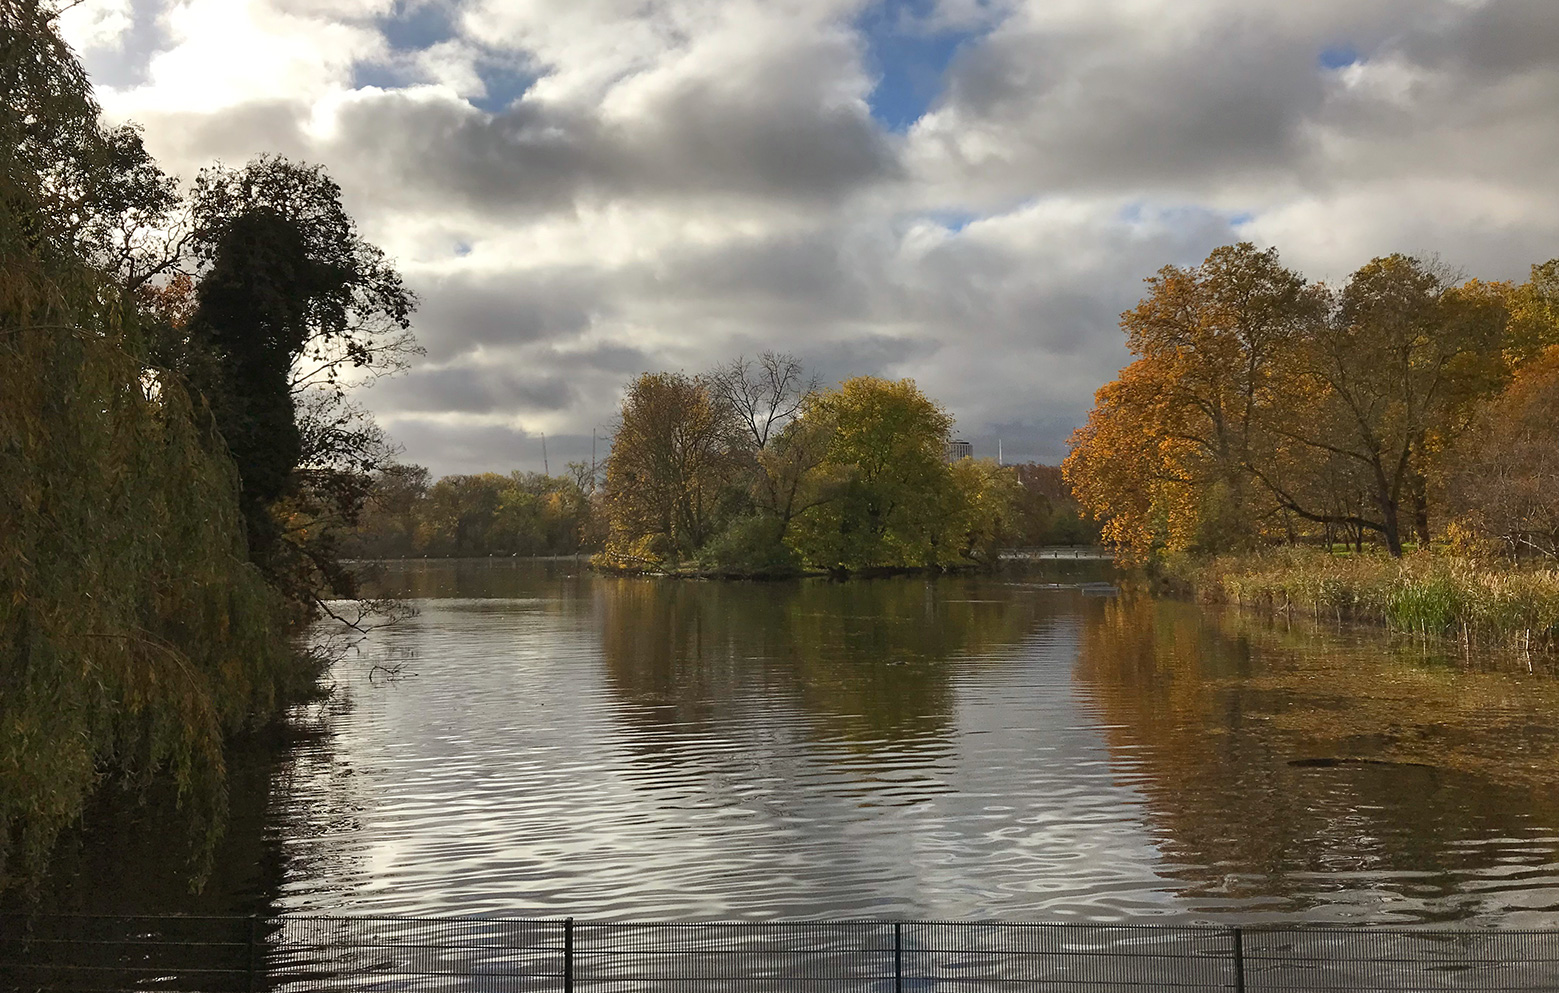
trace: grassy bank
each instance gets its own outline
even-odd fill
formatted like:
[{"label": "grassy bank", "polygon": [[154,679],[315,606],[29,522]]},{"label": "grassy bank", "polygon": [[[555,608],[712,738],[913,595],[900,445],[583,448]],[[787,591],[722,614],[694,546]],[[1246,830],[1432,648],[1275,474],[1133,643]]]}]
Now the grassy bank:
[{"label": "grassy bank", "polygon": [[1523,567],[1469,559],[1435,552],[1418,552],[1396,561],[1383,555],[1333,556],[1317,549],[1282,548],[1241,556],[1221,557],[1201,563],[1183,562],[1168,567],[1167,577],[1190,588],[1203,601],[1376,624],[1414,635],[1487,641],[1537,648],[1559,648],[1559,570]]}]

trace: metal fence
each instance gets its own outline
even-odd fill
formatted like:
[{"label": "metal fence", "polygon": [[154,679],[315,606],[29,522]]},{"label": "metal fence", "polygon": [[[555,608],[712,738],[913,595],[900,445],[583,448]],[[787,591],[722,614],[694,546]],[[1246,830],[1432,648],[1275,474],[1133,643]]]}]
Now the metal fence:
[{"label": "metal fence", "polygon": [[839,991],[964,993],[1031,990],[1052,993],[1102,993],[1149,990],[1320,991],[1559,991],[1559,932],[1173,927],[1118,925],[905,922],[711,923],[619,923],[543,920],[286,917],[281,918],[0,916],[0,988],[11,990],[151,990],[241,993],[326,990],[628,993],[632,991],[795,993]]}]

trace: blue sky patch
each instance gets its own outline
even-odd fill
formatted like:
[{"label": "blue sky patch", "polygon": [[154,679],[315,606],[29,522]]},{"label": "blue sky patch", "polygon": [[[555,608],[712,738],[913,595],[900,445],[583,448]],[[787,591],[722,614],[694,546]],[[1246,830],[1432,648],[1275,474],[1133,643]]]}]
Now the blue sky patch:
[{"label": "blue sky patch", "polygon": [[380,19],[378,26],[393,51],[419,51],[455,37],[457,33],[452,11],[441,3],[398,0],[393,13]]},{"label": "blue sky patch", "polygon": [[934,30],[924,23],[933,10],[931,0],[878,0],[864,11],[856,24],[867,45],[868,68],[879,80],[868,101],[873,116],[891,131],[903,132],[922,116],[942,92],[945,72],[960,45],[975,35],[970,31]]},{"label": "blue sky patch", "polygon": [[386,90],[396,89],[409,85],[413,82],[405,72],[394,67],[378,63],[358,62],[353,65],[351,83],[353,89],[361,89],[367,87],[376,87]]},{"label": "blue sky patch", "polygon": [[1328,70],[1337,70],[1354,64],[1361,61],[1359,54],[1353,45],[1345,43],[1325,47],[1319,54],[1317,62],[1320,66]]},{"label": "blue sky patch", "polygon": [[486,90],[486,96],[470,99],[471,104],[488,113],[500,113],[523,95],[538,78],[534,72],[525,71],[512,66],[488,62],[478,62],[475,69]]},{"label": "blue sky patch", "polygon": [[955,210],[947,210],[943,211],[933,211],[923,215],[953,233],[959,233],[972,222],[979,219],[983,216],[972,212]]}]

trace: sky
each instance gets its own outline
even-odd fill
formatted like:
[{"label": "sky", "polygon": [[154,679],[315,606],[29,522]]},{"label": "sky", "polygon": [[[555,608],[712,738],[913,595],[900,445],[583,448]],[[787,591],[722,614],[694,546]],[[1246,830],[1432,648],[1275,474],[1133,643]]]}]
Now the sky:
[{"label": "sky", "polygon": [[422,302],[414,325],[426,353],[406,376],[378,383],[360,397],[412,461],[441,473],[542,469],[542,435],[554,474],[609,435],[625,383],[645,370],[697,371],[769,348],[797,355],[827,383],[856,374],[912,379],[948,409],[978,454],[1057,463],[1098,389],[1128,360],[1117,321],[1163,264],[1193,265],[1218,245],[1249,239],[1313,278],[1339,282],[1372,257],[1403,250],[1484,278],[1524,278],[1530,265],[1559,255],[1559,4],[1552,0],[491,0],[84,0],[61,17],[109,119],[137,121],[163,167],[187,180],[213,160],[236,166],[265,151],[326,166],[367,238],[388,251]]}]

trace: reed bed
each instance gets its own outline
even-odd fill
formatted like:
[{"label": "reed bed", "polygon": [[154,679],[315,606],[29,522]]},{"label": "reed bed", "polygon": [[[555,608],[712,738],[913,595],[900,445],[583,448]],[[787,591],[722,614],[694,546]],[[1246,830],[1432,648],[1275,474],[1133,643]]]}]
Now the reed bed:
[{"label": "reed bed", "polygon": [[1192,571],[1189,578],[1200,599],[1268,610],[1380,624],[1397,631],[1422,636],[1498,642],[1525,648],[1559,648],[1559,569],[1529,568],[1426,551],[1395,560],[1380,555],[1334,556],[1316,549],[1280,548],[1249,555],[1217,558]]}]

